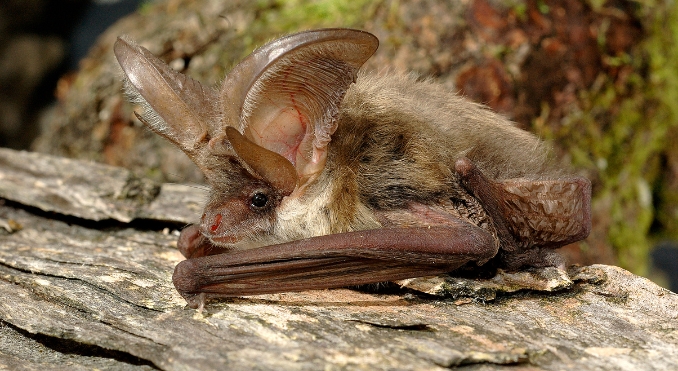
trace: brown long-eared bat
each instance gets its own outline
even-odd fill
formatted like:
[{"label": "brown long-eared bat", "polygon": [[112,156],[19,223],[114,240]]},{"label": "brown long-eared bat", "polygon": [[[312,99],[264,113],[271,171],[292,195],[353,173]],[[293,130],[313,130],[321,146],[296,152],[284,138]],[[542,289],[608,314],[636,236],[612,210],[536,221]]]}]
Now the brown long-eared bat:
[{"label": "brown long-eared bat", "polygon": [[178,264],[172,277],[176,288],[193,308],[201,305],[209,298],[339,287],[432,275],[473,267],[513,269],[560,264],[553,249],[585,238],[590,230],[590,182],[581,177],[563,175],[548,162],[548,147],[532,134],[516,128],[511,122],[484,107],[452,94],[433,82],[405,76],[383,76],[358,72],[363,63],[378,49],[378,39],[370,33],[348,29],[322,29],[293,34],[265,44],[242,61],[227,76],[219,89],[213,89],[175,71],[133,41],[119,37],[114,52],[126,76],[126,92],[144,111],[136,116],[154,131],[178,146],[199,166],[212,190],[200,222],[183,230],[177,245],[186,259]]}]

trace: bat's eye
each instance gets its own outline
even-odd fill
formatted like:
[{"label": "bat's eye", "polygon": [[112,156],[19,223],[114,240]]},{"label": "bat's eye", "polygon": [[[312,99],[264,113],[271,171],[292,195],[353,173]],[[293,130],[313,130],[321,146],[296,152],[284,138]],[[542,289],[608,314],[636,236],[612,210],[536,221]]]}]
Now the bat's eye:
[{"label": "bat's eye", "polygon": [[250,202],[251,206],[255,207],[256,208],[262,208],[266,206],[268,202],[268,198],[267,195],[261,192],[257,192],[252,195]]}]

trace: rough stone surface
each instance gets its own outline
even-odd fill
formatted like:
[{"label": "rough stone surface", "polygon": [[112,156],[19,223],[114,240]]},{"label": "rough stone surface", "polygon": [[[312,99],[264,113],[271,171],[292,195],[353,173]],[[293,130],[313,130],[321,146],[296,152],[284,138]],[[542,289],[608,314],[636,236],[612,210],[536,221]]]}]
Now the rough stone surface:
[{"label": "rough stone surface", "polygon": [[[571,269],[568,273],[556,270],[506,273],[485,281],[446,277],[412,280],[403,288],[354,290],[341,289],[267,295],[210,302],[202,313],[188,308],[170,283],[173,266],[182,259],[175,246],[177,222],[189,223],[197,217],[157,217],[164,197],[158,196],[137,202],[136,215],[143,216],[130,222],[76,218],[66,202],[45,213],[28,198],[7,194],[0,210],[0,348],[0,369],[71,369],[174,370],[273,369],[277,370],[362,369],[439,370],[462,365],[475,370],[491,370],[511,366],[513,370],[661,370],[678,368],[678,295],[617,267],[598,265]],[[15,155],[15,167],[0,162],[0,189],[10,189],[15,174],[23,174],[43,161],[63,170],[61,182],[67,183],[67,175],[77,171],[94,174],[116,174],[126,180],[129,173],[95,164],[18,152],[3,152],[4,159]],[[81,181],[82,195],[96,198],[102,182]],[[184,200],[200,200],[202,189],[187,186]],[[106,215],[115,215],[127,209],[119,203],[109,201]],[[21,192],[39,194],[53,191],[26,183]],[[58,185],[57,173],[47,177]]]},{"label": "rough stone surface", "polygon": [[148,180],[136,177],[128,170],[95,163],[89,163],[30,152],[19,152],[0,148],[0,165],[3,169],[0,173],[0,197],[47,211],[54,212],[83,219],[97,221],[111,219],[122,222],[129,222],[136,218],[145,218],[166,221],[185,222],[189,220],[196,220],[195,216],[200,214],[206,194],[204,186],[196,186],[172,184],[158,185]]}]

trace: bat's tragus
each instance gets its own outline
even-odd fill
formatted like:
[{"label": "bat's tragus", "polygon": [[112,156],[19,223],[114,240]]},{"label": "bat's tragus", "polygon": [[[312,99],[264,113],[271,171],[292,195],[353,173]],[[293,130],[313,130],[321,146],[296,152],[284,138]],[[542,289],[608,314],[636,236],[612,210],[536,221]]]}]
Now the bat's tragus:
[{"label": "bat's tragus", "polygon": [[220,89],[212,89],[172,69],[147,50],[122,37],[115,43],[115,54],[125,74],[127,94],[144,109],[138,116],[146,125],[181,148],[203,171],[212,191],[199,225],[190,226],[182,232],[177,246],[187,259],[175,267],[174,285],[194,308],[209,298],[338,287],[450,272],[458,268],[507,269],[560,264],[552,249],[586,238],[590,229],[590,183],[585,178],[560,175],[549,165],[546,146],[531,134],[516,128],[511,122],[481,106],[450,93],[437,84],[404,76],[357,73],[361,66],[376,50],[379,42],[371,33],[347,29],[322,29],[293,34],[263,45],[229,72]]}]

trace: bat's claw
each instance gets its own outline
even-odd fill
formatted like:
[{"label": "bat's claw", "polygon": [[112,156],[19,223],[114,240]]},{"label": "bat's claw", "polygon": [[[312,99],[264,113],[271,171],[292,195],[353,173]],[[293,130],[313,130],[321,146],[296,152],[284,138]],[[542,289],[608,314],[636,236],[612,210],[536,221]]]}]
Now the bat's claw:
[{"label": "bat's claw", "polygon": [[186,300],[187,304],[190,308],[195,309],[200,313],[202,313],[204,309],[207,298],[205,293],[190,294],[183,292],[179,291],[183,298]]},{"label": "bat's claw", "polygon": [[468,179],[471,173],[472,172],[477,169],[475,165],[472,161],[465,157],[458,159],[455,163],[455,170],[458,174],[462,176],[462,179]]}]

